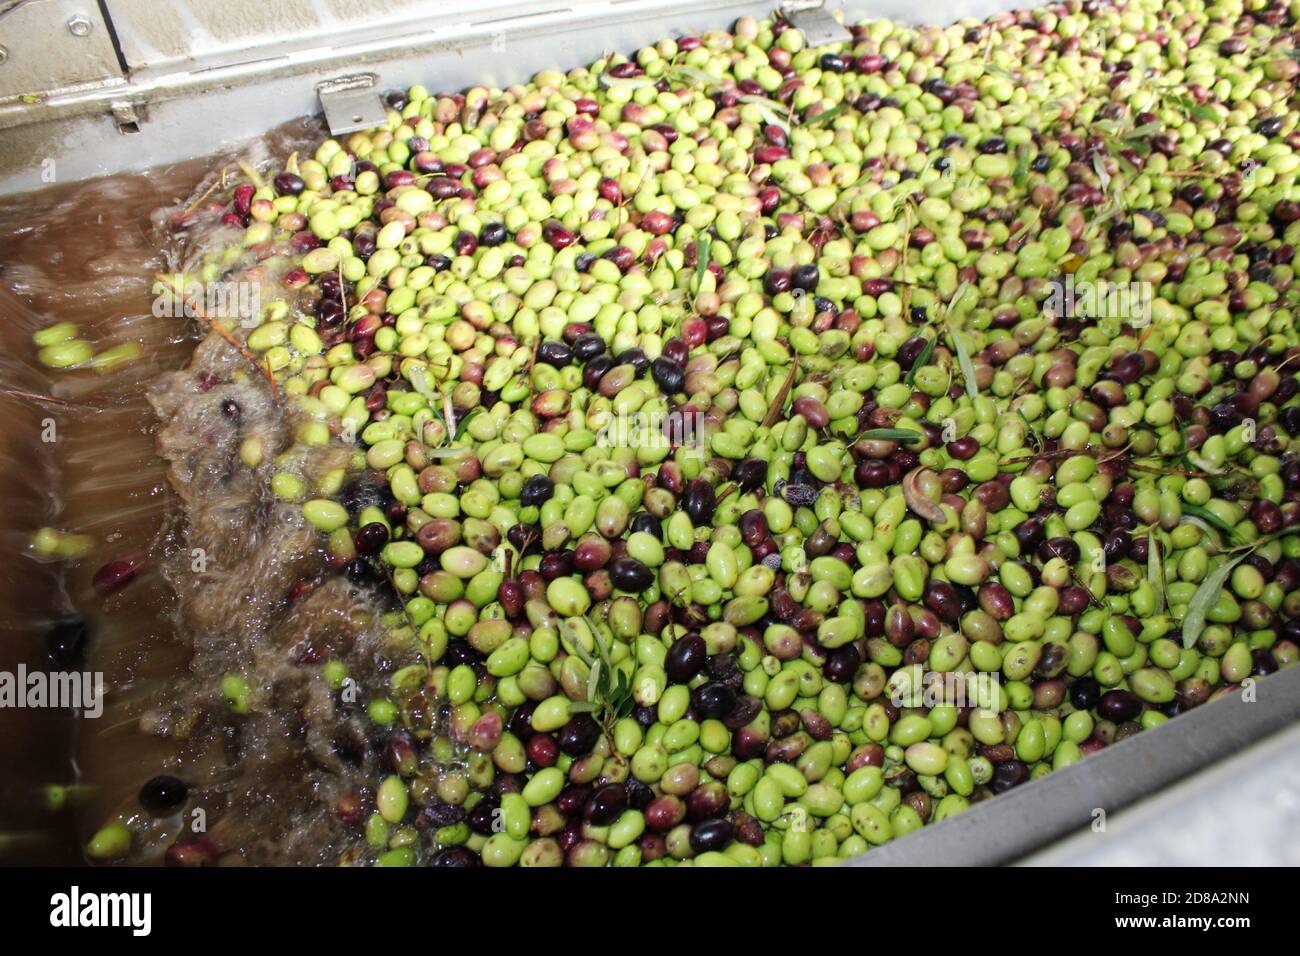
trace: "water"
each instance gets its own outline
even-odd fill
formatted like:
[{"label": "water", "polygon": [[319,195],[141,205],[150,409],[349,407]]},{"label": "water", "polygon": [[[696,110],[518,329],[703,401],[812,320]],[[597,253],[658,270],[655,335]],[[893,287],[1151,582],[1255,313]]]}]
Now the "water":
[{"label": "water", "polygon": [[[103,673],[107,696],[98,719],[76,719],[66,710],[4,708],[0,717],[0,860],[4,863],[73,863],[82,861],[81,846],[93,831],[116,812],[138,812],[136,795],[144,779],[183,765],[201,777],[193,752],[181,754],[173,740],[149,731],[157,720],[156,706],[191,668],[190,635],[177,634],[175,582],[163,574],[180,546],[181,511],[155,444],[160,426],[146,396],[162,376],[185,365],[201,335],[193,322],[154,314],[154,276],[181,267],[196,236],[171,229],[173,214],[199,204],[218,170],[236,157],[225,156],[60,187],[0,201],[0,467],[6,478],[5,506],[0,517],[0,673],[41,664],[50,625],[71,614],[85,618],[90,635],[81,669]],[[99,351],[125,342],[139,343],[141,356],[105,374],[97,371],[49,372],[37,363],[30,333],[57,322],[74,322]],[[92,549],[76,561],[37,560],[29,545],[33,532],[46,525],[94,537]],[[322,135],[316,125],[304,122],[277,131],[241,154],[249,157],[282,156]],[[102,564],[123,558],[143,562],[130,584],[105,597],[96,592],[91,580]],[[70,788],[64,808],[54,813],[45,804],[45,788],[52,783]],[[179,821],[150,825],[164,841]],[[140,855],[145,861],[161,852],[162,842]]]}]

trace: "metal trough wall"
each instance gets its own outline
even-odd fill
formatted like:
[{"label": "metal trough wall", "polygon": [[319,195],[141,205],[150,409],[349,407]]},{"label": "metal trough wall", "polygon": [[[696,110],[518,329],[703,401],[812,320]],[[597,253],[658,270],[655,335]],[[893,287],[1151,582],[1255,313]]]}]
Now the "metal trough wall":
[{"label": "metal trough wall", "polygon": [[[380,91],[420,83],[439,90],[519,82],[541,70],[589,63],[610,49],[630,50],[667,36],[726,27],[741,15],[768,15],[778,4],[711,0],[553,0],[538,3],[492,0],[453,5],[433,0],[175,0],[102,0],[23,0],[0,3],[0,7],[0,195],[41,188],[54,176],[65,182],[195,158],[255,137],[286,121],[321,112],[317,85],[344,77],[371,76]],[[956,0],[926,7],[903,0],[827,4],[853,18],[886,17],[912,22],[950,22],[1026,5],[1005,0]]]}]

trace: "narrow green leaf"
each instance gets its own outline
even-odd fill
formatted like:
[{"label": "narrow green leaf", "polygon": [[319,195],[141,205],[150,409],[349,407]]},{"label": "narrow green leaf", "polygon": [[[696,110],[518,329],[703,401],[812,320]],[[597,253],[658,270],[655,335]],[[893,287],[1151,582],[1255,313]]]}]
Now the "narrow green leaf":
[{"label": "narrow green leaf", "polygon": [[977,399],[979,391],[975,378],[975,370],[969,353],[961,334],[950,328],[949,333],[964,380],[967,393],[972,400]]},{"label": "narrow green leaf", "polygon": [[695,82],[700,83],[707,87],[711,86],[719,82],[719,79],[702,70],[687,66],[679,66],[674,68],[674,72]]},{"label": "narrow green leaf", "polygon": [[463,434],[468,423],[475,417],[484,411],[483,406],[476,406],[459,421],[457,425],[455,438],[459,439]]},{"label": "narrow green leaf", "polygon": [[1156,606],[1155,614],[1163,614],[1166,607],[1166,586],[1163,563],[1160,546],[1152,530],[1148,530],[1148,580],[1155,594]]},{"label": "narrow green leaf", "polygon": [[598,84],[605,89],[611,89],[620,87],[632,90],[654,86],[656,81],[649,77],[644,76],[636,77],[616,77],[606,73],[598,76]]},{"label": "narrow green leaf", "polygon": [[920,433],[908,429],[886,428],[864,430],[856,439],[869,440],[891,441],[906,444],[918,443],[922,437]]},{"label": "narrow green leaf", "polygon": [[1185,504],[1182,509],[1184,514],[1197,518],[1226,535],[1231,543],[1235,543],[1236,528],[1213,512],[1195,505]]},{"label": "narrow green leaf", "polygon": [[847,102],[842,102],[836,106],[824,111],[803,125],[812,126],[821,126],[826,124],[845,111],[849,105]]},{"label": "narrow green leaf", "polygon": [[709,233],[703,231],[696,240],[696,257],[695,292],[700,293],[709,266],[711,247],[711,238]]},{"label": "narrow green leaf", "polygon": [[1235,566],[1248,556],[1249,552],[1227,562],[1207,574],[1193,595],[1182,622],[1182,642],[1185,649],[1194,647],[1204,630],[1208,611],[1214,606],[1224,585]]},{"label": "narrow green leaf", "polygon": [[1021,147],[1018,151],[1018,156],[1016,165],[1013,174],[1013,181],[1017,188],[1023,189],[1027,184],[1028,180],[1029,164],[1028,151],[1026,147]]},{"label": "narrow green leaf", "polygon": [[935,345],[935,339],[930,337],[916,358],[904,379],[905,384],[912,385],[916,375],[923,366],[927,364],[934,349]]},{"label": "narrow green leaf", "polygon": [[439,394],[430,385],[425,367],[421,365],[416,365],[411,368],[409,379],[415,391],[431,401],[440,400]]},{"label": "narrow green leaf", "polygon": [[744,95],[739,98],[739,102],[754,105],[761,118],[765,124],[775,126],[779,128],[789,136],[790,131],[788,123],[779,116],[778,112],[786,107],[781,104],[768,98],[755,95]]},{"label": "narrow green leaf", "polygon": [[589,701],[575,701],[570,703],[569,710],[573,714],[588,713],[594,713],[599,709],[596,703]]},{"label": "narrow green leaf", "polygon": [[599,703],[601,695],[600,692],[601,688],[600,681],[602,670],[600,661],[596,661],[591,666],[587,682],[586,695],[587,700],[594,703]]}]

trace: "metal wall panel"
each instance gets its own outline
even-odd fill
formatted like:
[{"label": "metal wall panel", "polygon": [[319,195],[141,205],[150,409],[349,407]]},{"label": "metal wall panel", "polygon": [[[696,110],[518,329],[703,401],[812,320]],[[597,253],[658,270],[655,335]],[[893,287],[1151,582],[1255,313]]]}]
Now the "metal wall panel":
[{"label": "metal wall panel", "polygon": [[[36,189],[45,184],[43,160],[52,160],[62,182],[205,156],[257,137],[283,122],[321,112],[315,88],[320,82],[363,71],[375,73],[380,90],[422,83],[442,92],[479,84],[501,86],[526,80],[539,70],[585,64],[614,49],[628,52],[667,36],[726,28],[740,15],[768,16],[778,4],[738,0],[567,0],[533,3],[480,0],[466,6],[421,0],[157,0],[104,0],[130,71],[129,81],[111,87],[71,88],[32,104],[0,100],[0,195]],[[908,22],[952,22],[1025,5],[1023,0],[956,0],[927,8],[907,0],[832,0],[827,6],[845,10],[849,19],[887,17]],[[26,32],[17,41],[34,42]]]},{"label": "metal wall panel", "polygon": [[34,100],[27,105],[36,106],[47,93],[74,87],[98,87],[123,83],[123,77],[109,31],[94,0],[0,0],[0,102],[27,97]]}]

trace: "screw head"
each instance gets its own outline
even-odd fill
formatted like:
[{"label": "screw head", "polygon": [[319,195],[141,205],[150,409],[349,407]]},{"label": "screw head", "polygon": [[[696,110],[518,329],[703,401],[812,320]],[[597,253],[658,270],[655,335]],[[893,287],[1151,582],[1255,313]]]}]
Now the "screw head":
[{"label": "screw head", "polygon": [[68,28],[71,34],[78,37],[84,37],[90,34],[93,26],[90,20],[85,15],[77,14],[70,18],[67,23]]}]

